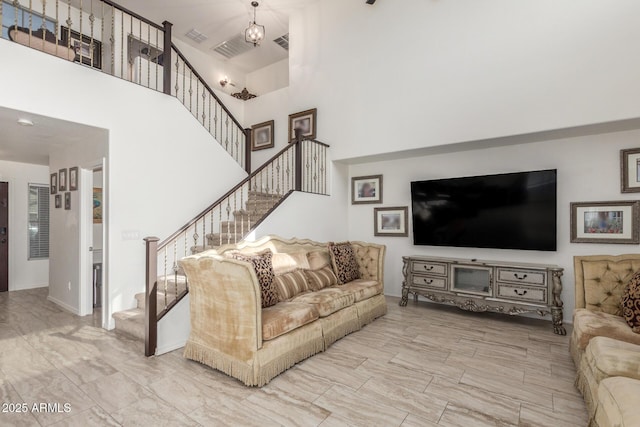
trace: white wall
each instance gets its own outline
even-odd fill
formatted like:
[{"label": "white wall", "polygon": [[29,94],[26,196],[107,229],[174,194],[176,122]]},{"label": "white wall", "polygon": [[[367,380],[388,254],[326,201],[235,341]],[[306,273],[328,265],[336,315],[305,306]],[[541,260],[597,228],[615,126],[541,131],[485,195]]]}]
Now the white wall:
[{"label": "white wall", "polygon": [[9,291],[48,286],[49,259],[29,260],[28,245],[28,183],[49,185],[49,167],[45,166],[0,160],[0,181],[6,181],[9,185]]},{"label": "white wall", "polygon": [[[0,78],[13,84],[5,86],[0,103],[6,107],[101,128],[108,130],[107,187],[104,194],[107,206],[106,219],[108,226],[106,284],[109,288],[111,305],[104,309],[109,320],[112,312],[135,306],[134,294],[144,288],[144,247],[140,240],[126,240],[122,232],[137,231],[140,237],[155,235],[161,238],[167,236],[189,220],[198,212],[242,179],[246,175],[177,100],[118,79],[4,40],[0,40],[0,56],[9,63],[21,65],[0,68]],[[50,290],[60,301],[73,307],[79,284],[73,282],[75,266],[70,263],[58,270],[52,265],[51,277],[55,277],[57,283],[50,283]],[[67,151],[59,158],[52,154],[52,165],[62,163],[68,167],[77,160]],[[74,235],[62,244],[71,249],[76,243]],[[58,218],[64,224],[72,219],[72,212]],[[67,290],[67,282],[72,280],[72,291]]]},{"label": "white wall", "polygon": [[440,1],[404,0],[401,6],[392,1],[379,1],[372,7],[360,1],[325,0],[316,3],[290,19],[290,74],[291,112],[310,107],[318,107],[318,138],[323,141],[335,141],[334,158],[344,159],[392,151],[527,133],[640,116],[640,87],[637,76],[640,72],[640,56],[634,54],[633,40],[640,40],[640,30],[636,17],[640,15],[640,1],[618,0],[615,5],[597,0],[535,1],[485,0]]},{"label": "white wall", "polygon": [[287,58],[267,66],[253,72],[247,74],[246,79],[246,85],[249,91],[260,96],[273,91],[287,87],[289,84],[289,60]]},{"label": "white wall", "polygon": [[[50,243],[49,298],[66,309],[77,314],[81,313],[80,286],[89,287],[80,273],[81,261],[80,257],[81,251],[89,251],[81,245],[81,210],[80,206],[81,182],[78,183],[78,190],[70,191],[69,184],[69,171],[70,167],[88,168],[108,157],[108,133],[105,129],[95,140],[88,140],[66,147],[53,150],[50,155],[50,168],[52,172],[58,172],[62,169],[67,169],[67,190],[63,192],[58,191],[62,201],[60,208],[55,208],[54,198],[51,199],[50,220]],[[71,202],[69,210],[65,209],[65,195],[68,191]],[[78,178],[80,181],[80,170]]]},{"label": "white wall", "polygon": [[[620,194],[620,149],[638,147],[639,130],[612,133],[561,139],[480,150],[474,150],[399,160],[353,165],[349,169],[350,177],[377,174],[383,174],[383,205],[349,205],[349,239],[375,242],[388,245],[385,269],[385,292],[390,295],[401,296],[402,255],[423,255],[553,264],[559,265],[564,268],[562,297],[564,302],[564,319],[570,322],[575,302],[574,293],[573,256],[583,254],[617,254],[638,252],[638,245],[570,243],[570,202],[624,200],[638,200],[638,194]],[[413,246],[411,216],[409,220],[409,237],[374,237],[373,209],[377,206],[408,206],[411,215],[410,181],[532,170],[556,168],[558,172],[557,221],[557,252],[418,246]]]},{"label": "white wall", "polygon": [[290,105],[289,92],[289,88],[284,88],[265,94],[253,99],[246,101],[244,114],[246,126],[250,127],[256,124],[262,123],[267,121],[274,120],[274,147],[272,148],[253,151],[251,160],[252,170],[254,170],[263,164],[282,149],[288,144],[288,114],[294,111],[289,111]]}]

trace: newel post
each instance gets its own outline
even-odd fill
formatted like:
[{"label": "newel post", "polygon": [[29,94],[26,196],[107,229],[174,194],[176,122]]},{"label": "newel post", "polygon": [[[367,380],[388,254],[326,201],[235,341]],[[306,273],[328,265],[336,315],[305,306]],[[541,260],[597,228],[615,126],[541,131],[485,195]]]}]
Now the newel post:
[{"label": "newel post", "polygon": [[252,150],[251,152],[252,142],[252,133],[250,128],[244,128],[245,138],[245,171],[250,175],[252,171],[251,168],[251,158]]},{"label": "newel post", "polygon": [[172,60],[171,56],[172,48],[172,23],[165,21],[163,23],[164,30],[163,49],[163,92],[168,95],[171,95],[171,78]]},{"label": "newel post", "polygon": [[146,246],[146,272],[145,301],[145,356],[149,357],[155,354],[157,346],[157,250],[159,238],[155,237],[148,237],[144,239]]},{"label": "newel post", "polygon": [[296,143],[295,152],[295,176],[294,191],[301,191],[302,189],[302,134],[302,129],[298,128],[294,129],[295,135],[295,145]]}]

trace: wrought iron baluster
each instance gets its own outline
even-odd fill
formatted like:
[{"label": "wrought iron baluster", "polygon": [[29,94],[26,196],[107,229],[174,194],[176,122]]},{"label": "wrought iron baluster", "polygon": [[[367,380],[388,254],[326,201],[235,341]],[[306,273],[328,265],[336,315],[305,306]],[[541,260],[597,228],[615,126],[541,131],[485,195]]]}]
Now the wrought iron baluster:
[{"label": "wrought iron baluster", "polygon": [[[101,42],[105,43],[104,31],[105,23],[104,25],[105,17],[105,3],[101,1],[100,3],[101,7],[101,12],[100,10],[101,15],[100,24],[100,38]],[[104,58],[104,52],[101,52],[101,58]],[[102,69],[104,70],[104,64],[100,64],[102,65]]]},{"label": "wrought iron baluster", "polygon": [[93,12],[93,0],[90,0],[90,13],[89,17],[90,33],[90,60],[91,66],[95,66],[99,63],[95,55],[96,53],[94,39],[94,28],[95,16]]},{"label": "wrought iron baluster", "polygon": [[120,11],[121,21],[120,48],[120,77],[124,79],[124,13]]},{"label": "wrought iron baluster", "polygon": [[182,69],[183,71],[182,75],[183,79],[182,90],[182,103],[186,106],[185,101],[186,77],[186,63],[183,61]]},{"label": "wrought iron baluster", "polygon": [[[160,57],[162,54],[158,53],[158,56],[156,57],[155,66],[155,89],[158,90],[159,67]],[[156,27],[155,32],[155,46],[159,48],[159,41],[158,37],[159,33],[159,31]]]},{"label": "wrought iron baluster", "polygon": [[[46,19],[45,21],[46,13],[46,0],[42,0],[42,21],[41,25],[42,33],[42,49],[44,52],[45,44],[45,34],[47,29],[46,26]],[[0,23],[2,22],[0,18]]]},{"label": "wrought iron baluster", "polygon": [[180,89],[180,85],[178,85],[178,77],[180,76],[179,72],[180,68],[180,55],[178,55],[176,54],[176,78],[176,87],[175,85],[176,91],[176,98],[178,98],[178,92]]},{"label": "wrought iron baluster", "polygon": [[31,13],[33,9],[32,8],[32,0],[29,0],[29,14],[28,25],[29,33],[28,41],[29,45],[31,45],[32,31],[32,16],[33,14]]}]

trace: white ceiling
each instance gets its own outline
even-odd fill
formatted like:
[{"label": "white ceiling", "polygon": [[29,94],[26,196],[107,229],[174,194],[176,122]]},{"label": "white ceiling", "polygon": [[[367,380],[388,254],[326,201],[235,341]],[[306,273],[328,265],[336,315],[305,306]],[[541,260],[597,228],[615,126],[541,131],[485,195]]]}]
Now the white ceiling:
[{"label": "white ceiling", "polygon": [[[0,127],[2,131],[0,135],[0,159],[11,161],[44,165],[49,165],[49,156],[51,152],[79,143],[89,143],[106,139],[106,130],[70,122],[11,109],[0,107]],[[25,118],[30,120],[35,124],[32,126],[23,126],[16,123],[19,118]]]},{"label": "white ceiling", "polygon": [[[211,49],[223,42],[243,33],[253,19],[253,9],[249,0],[117,0],[118,4],[158,24],[166,20],[173,24],[172,33],[174,37],[219,60],[227,60],[231,64],[246,72],[251,72],[286,58],[289,53],[272,41],[289,32],[289,17],[291,13],[319,0],[258,0],[259,5],[256,11],[256,23],[265,26],[266,38],[260,45],[243,54],[228,60]],[[198,44],[184,35],[193,28],[209,38]]]}]

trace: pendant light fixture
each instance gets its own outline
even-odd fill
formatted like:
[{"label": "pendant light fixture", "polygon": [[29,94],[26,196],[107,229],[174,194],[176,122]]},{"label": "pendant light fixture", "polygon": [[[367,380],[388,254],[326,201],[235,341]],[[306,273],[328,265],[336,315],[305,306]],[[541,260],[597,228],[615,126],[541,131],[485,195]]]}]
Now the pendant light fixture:
[{"label": "pendant light fixture", "polygon": [[253,12],[254,12],[253,22],[250,22],[249,27],[245,31],[245,40],[247,43],[251,43],[255,46],[258,46],[265,36],[265,26],[256,24],[256,9],[260,4],[256,1],[252,1],[250,5],[254,8]]}]

